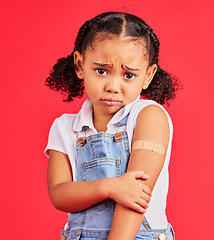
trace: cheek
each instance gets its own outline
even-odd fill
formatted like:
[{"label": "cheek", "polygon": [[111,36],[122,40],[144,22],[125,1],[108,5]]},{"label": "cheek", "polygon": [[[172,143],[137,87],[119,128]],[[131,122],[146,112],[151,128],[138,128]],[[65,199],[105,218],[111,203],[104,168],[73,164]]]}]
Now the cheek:
[{"label": "cheek", "polygon": [[84,82],[85,90],[87,94],[92,96],[92,95],[96,96],[96,93],[97,95],[100,91],[100,87],[101,88],[99,84],[95,81],[91,80],[89,81],[85,80]]},{"label": "cheek", "polygon": [[135,81],[129,84],[126,84],[126,90],[132,93],[132,92],[134,93],[141,92],[141,89],[142,91],[144,81],[142,80],[137,79],[139,80],[137,81]]},{"label": "cheek", "polygon": [[146,76],[145,74],[143,75],[139,78],[138,84],[137,82],[138,86],[138,87],[141,91],[143,87],[145,82]]}]

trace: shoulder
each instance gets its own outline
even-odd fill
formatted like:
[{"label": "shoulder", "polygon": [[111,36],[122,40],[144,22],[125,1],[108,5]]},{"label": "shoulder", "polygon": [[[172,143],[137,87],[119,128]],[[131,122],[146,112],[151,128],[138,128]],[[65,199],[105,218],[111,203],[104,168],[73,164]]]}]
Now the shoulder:
[{"label": "shoulder", "polygon": [[153,115],[160,115],[164,116],[165,115],[171,122],[171,119],[168,113],[164,107],[156,102],[152,100],[148,100],[140,99],[139,100],[135,102],[131,109],[130,114],[132,117],[136,117],[140,114],[139,113],[143,112],[147,115],[148,114]]},{"label": "shoulder", "polygon": [[63,114],[63,115],[55,119],[53,123],[49,132],[48,142],[47,146],[45,150],[45,153],[48,157],[49,155],[49,149],[57,150],[58,151],[63,153],[68,154],[68,149],[72,148],[71,147],[71,142],[74,137],[73,123],[75,119],[76,114]]},{"label": "shoulder", "polygon": [[70,114],[64,113],[66,114],[63,114],[59,117],[56,118],[55,121],[64,123],[74,121],[76,118],[77,114]]},{"label": "shoulder", "polygon": [[149,100],[139,99],[133,106],[130,112],[129,123],[130,127],[134,130],[137,125],[142,127],[140,128],[144,128],[157,129],[163,128],[163,126],[166,126],[169,130],[171,139],[173,132],[173,128],[172,121],[168,113],[164,107],[156,102],[152,100]]},{"label": "shoulder", "polygon": [[137,118],[145,121],[146,120],[150,122],[168,122],[166,113],[165,112],[160,106],[156,105],[149,105],[140,110],[140,111]]},{"label": "shoulder", "polygon": [[142,109],[139,113],[137,118],[136,123],[134,134],[134,139],[140,140],[143,139],[153,141],[158,143],[166,147],[167,147],[170,137],[170,130],[168,120],[166,115],[162,108],[156,105],[151,105]]},{"label": "shoulder", "polygon": [[169,115],[163,106],[156,102],[152,100],[148,100],[140,99],[137,101],[136,101],[131,110],[131,113],[134,114],[138,115],[141,110],[146,109],[150,109],[150,111],[155,111],[153,112],[157,111],[165,113],[168,117]]},{"label": "shoulder", "polygon": [[64,132],[65,130],[65,132],[69,130],[70,131],[74,130],[73,129],[73,125],[76,118],[77,114],[64,114],[62,115],[54,120],[54,121],[51,128],[53,129],[57,129]]},{"label": "shoulder", "polygon": [[143,131],[158,132],[163,131],[168,132],[169,128],[169,124],[168,119],[163,109],[156,105],[149,105],[141,110],[138,115],[137,117],[136,126],[140,128],[141,129],[146,129]]}]

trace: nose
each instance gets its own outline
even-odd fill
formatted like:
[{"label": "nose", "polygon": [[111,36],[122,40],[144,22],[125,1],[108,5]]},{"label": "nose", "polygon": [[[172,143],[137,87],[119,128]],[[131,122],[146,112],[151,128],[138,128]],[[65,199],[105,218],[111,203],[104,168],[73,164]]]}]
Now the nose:
[{"label": "nose", "polygon": [[105,90],[106,92],[113,93],[120,93],[121,91],[121,82],[119,77],[113,77],[115,78],[108,79],[106,83]]}]

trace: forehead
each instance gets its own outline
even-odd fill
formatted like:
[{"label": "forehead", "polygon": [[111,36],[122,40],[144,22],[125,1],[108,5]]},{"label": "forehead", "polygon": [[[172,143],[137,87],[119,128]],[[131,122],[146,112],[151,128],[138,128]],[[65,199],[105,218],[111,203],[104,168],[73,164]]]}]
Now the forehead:
[{"label": "forehead", "polygon": [[121,37],[109,36],[108,38],[104,37],[99,37],[93,41],[93,43],[86,50],[84,55],[86,60],[99,60],[104,62],[119,61],[132,62],[137,64],[138,63],[144,61],[148,61],[146,46],[144,39],[138,39],[131,37]]}]

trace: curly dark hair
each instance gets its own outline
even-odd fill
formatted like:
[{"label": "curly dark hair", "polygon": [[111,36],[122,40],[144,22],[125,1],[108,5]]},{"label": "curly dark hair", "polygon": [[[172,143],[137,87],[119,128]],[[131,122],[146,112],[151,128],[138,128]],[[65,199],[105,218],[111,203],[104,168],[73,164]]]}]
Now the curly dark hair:
[{"label": "curly dark hair", "polygon": [[157,71],[152,81],[147,89],[142,89],[141,95],[147,98],[155,101],[161,104],[167,103],[169,105],[170,100],[176,96],[175,91],[179,89],[180,85],[177,78],[171,75],[159,67],[159,49],[160,44],[158,38],[152,29],[141,19],[131,14],[119,12],[106,12],[108,13],[103,13],[90,20],[86,21],[80,29],[76,38],[74,50],[67,58],[60,58],[54,66],[49,76],[46,80],[46,85],[56,91],[61,91],[62,93],[67,95],[67,99],[62,100],[68,102],[72,101],[74,97],[82,97],[83,95],[84,85],[83,80],[78,78],[76,74],[76,67],[74,63],[74,58],[73,56],[75,51],[79,51],[80,53],[84,54],[87,48],[92,45],[93,41],[100,33],[111,34],[119,37],[122,33],[126,36],[130,36],[136,39],[145,39],[147,53],[149,61],[149,67],[156,63],[158,67]]}]

